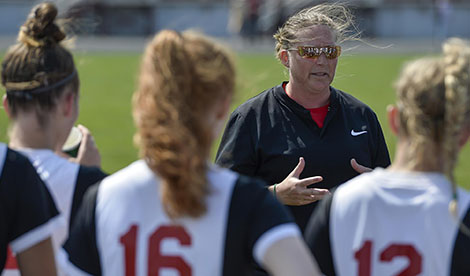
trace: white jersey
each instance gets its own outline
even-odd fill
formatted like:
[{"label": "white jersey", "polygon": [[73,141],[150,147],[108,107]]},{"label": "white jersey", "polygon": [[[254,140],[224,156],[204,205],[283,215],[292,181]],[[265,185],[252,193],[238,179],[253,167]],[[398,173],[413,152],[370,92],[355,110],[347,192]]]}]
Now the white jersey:
[{"label": "white jersey", "polygon": [[[372,172],[357,177],[339,187],[332,197],[325,199],[312,217],[306,232],[306,239],[319,264],[322,271],[327,275],[470,275],[470,236],[459,230],[459,223],[450,215],[448,207],[452,197],[451,184],[444,175],[437,173],[400,172],[377,169]],[[470,195],[465,191],[458,189],[458,218],[470,228]]]},{"label": "white jersey", "polygon": [[[18,151],[27,156],[39,175],[46,185],[63,219],[62,225],[56,228],[53,234],[52,239],[54,249],[56,256],[68,236],[69,227],[69,223],[80,203],[86,189],[93,184],[102,179],[105,175],[97,168],[93,168],[81,167],[78,163],[71,162],[66,159],[55,154],[52,150],[46,149],[19,149]],[[2,276],[11,276],[20,275],[18,267],[9,267],[3,272]],[[10,255],[9,258],[14,257]],[[59,275],[61,273],[59,268]]]},{"label": "white jersey", "polygon": [[160,200],[160,181],[150,169],[144,161],[137,161],[119,172],[103,180],[100,185],[90,189],[84,200],[73,226],[60,262],[73,275],[199,275],[203,276],[218,275],[241,275],[248,270],[253,259],[260,262],[270,245],[282,238],[290,236],[300,236],[300,231],[282,205],[269,193],[264,184],[247,177],[242,177],[228,170],[212,167],[207,174],[210,189],[210,193],[206,199],[207,212],[201,217],[197,218],[186,217],[173,220],[167,216]]},{"label": "white jersey", "polygon": [[[28,157],[43,181],[49,189],[59,211],[66,221],[69,221],[70,217],[72,203],[74,190],[79,169],[79,164],[71,162],[57,155],[53,151],[46,149],[20,149],[19,151],[23,154]],[[61,229],[56,230],[53,236],[53,245],[58,250],[65,241],[68,234],[68,223],[62,226]]]},{"label": "white jersey", "polygon": [[0,273],[4,268],[7,269],[17,267],[16,261],[7,257],[19,253],[44,240],[50,237],[55,229],[60,225],[61,218],[57,210],[53,200],[48,190],[27,158],[18,153],[7,148],[6,144],[0,143]]}]

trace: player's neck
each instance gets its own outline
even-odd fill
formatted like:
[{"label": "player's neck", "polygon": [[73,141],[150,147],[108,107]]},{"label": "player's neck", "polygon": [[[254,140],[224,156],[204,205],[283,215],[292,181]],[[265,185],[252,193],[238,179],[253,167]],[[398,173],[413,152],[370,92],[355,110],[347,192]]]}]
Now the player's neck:
[{"label": "player's neck", "polygon": [[397,143],[394,161],[389,168],[390,170],[405,171],[430,172],[444,172],[444,165],[442,155],[436,152],[436,149],[429,148],[422,154],[426,155],[421,158],[415,155],[419,152],[412,149],[410,145],[407,141],[400,141],[400,139]]},{"label": "player's neck", "polygon": [[10,138],[9,146],[14,149],[28,148],[37,149],[50,149],[54,151],[61,147],[57,130],[50,123],[43,127],[37,121],[36,117],[32,114],[23,114],[15,119],[9,132]]}]

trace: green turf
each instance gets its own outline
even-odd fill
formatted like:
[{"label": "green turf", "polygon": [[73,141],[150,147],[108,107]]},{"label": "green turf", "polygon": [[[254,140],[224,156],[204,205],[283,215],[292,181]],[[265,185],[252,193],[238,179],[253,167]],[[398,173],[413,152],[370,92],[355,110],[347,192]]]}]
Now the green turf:
[{"label": "green turf", "polygon": [[[132,140],[134,129],[131,113],[131,97],[134,90],[140,55],[136,54],[99,53],[76,53],[75,57],[81,80],[80,114],[78,122],[85,125],[92,131],[101,153],[102,157],[103,168],[108,172],[114,172],[128,164],[137,158],[137,152]],[[385,110],[387,105],[394,102],[394,95],[392,84],[404,62],[414,57],[409,55],[343,55],[338,65],[334,86],[353,95],[369,105],[375,110],[383,127],[384,132],[390,151],[393,157],[396,140],[389,130]],[[287,73],[276,60],[273,54],[239,54],[237,60],[238,73],[237,92],[232,108],[265,89],[274,86],[287,79]],[[468,146],[466,146],[461,156],[456,175],[458,183],[465,188],[470,189],[470,158]],[[7,120],[4,112],[0,112],[0,141],[7,141],[5,131],[7,124]],[[0,90],[0,94],[4,94],[4,90]]]},{"label": "green turf", "polygon": [[133,144],[132,140],[134,129],[131,113],[131,99],[134,89],[136,81],[136,74],[138,70],[139,56],[136,54],[123,54],[118,56],[112,55],[95,55],[77,56],[76,60],[78,69],[80,73],[81,83],[80,114],[78,121],[86,126],[92,131],[102,156],[102,160],[103,168],[108,172],[113,172],[125,166],[137,158],[137,151]]}]

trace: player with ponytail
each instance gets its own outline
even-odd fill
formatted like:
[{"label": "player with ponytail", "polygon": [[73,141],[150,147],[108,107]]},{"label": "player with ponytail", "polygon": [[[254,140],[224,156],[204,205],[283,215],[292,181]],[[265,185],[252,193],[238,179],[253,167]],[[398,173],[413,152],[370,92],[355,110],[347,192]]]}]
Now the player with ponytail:
[{"label": "player with ponytail", "polygon": [[[355,273],[364,275],[470,275],[470,230],[470,193],[457,187],[454,174],[459,152],[470,136],[470,45],[464,40],[453,38],[443,44],[442,56],[417,59],[406,65],[396,83],[397,105],[388,107],[389,125],[398,138],[395,159],[387,169],[376,169],[371,173],[360,176],[339,187],[333,196],[322,202],[321,207],[311,218],[306,235],[307,242],[318,261],[322,272],[328,275]],[[399,258],[408,260],[405,264],[398,262]]]},{"label": "player with ponytail", "polygon": [[134,117],[139,130],[136,136],[136,140],[140,147],[141,154],[153,171],[162,177],[162,201],[168,215],[172,217],[180,217],[186,215],[197,218],[206,212],[205,198],[209,193],[206,173],[209,164],[208,160],[215,133],[212,129],[214,122],[208,121],[209,112],[218,112],[220,120],[230,101],[233,92],[235,71],[230,59],[214,45],[208,44],[206,49],[193,49],[202,43],[200,38],[186,38],[175,32],[169,32],[156,37],[161,41],[155,41],[152,47],[148,48],[146,54],[148,58],[143,60],[140,78],[140,86],[134,97]]}]

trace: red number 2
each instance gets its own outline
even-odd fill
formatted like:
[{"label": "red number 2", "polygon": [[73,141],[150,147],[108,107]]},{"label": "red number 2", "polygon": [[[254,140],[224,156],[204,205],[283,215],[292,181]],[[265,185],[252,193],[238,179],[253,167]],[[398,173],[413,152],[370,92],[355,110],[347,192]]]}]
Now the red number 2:
[{"label": "red number 2", "polygon": [[[188,276],[192,275],[191,267],[186,263],[182,257],[178,256],[166,256],[161,254],[160,245],[163,240],[167,238],[174,238],[178,240],[181,245],[187,246],[191,245],[191,238],[185,229],[180,226],[161,226],[149,237],[148,260],[148,276],[158,276],[160,268],[174,268],[183,276]],[[136,243],[138,230],[138,226],[132,225],[128,232],[120,237],[120,243],[124,246],[125,252],[125,276],[135,276]]]},{"label": "red number 2", "polygon": [[[380,257],[381,262],[390,262],[394,257],[402,256],[408,258],[409,262],[408,266],[403,270],[396,275],[399,276],[410,276],[417,275],[421,273],[422,267],[422,258],[419,252],[412,245],[408,244],[391,244],[381,252]],[[358,275],[363,276],[371,276],[371,255],[373,243],[368,239],[359,250],[355,252],[354,256],[358,263]]]}]

